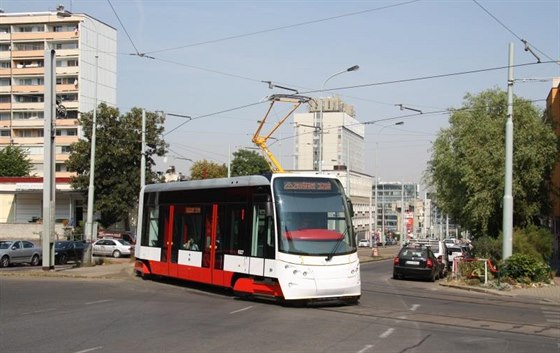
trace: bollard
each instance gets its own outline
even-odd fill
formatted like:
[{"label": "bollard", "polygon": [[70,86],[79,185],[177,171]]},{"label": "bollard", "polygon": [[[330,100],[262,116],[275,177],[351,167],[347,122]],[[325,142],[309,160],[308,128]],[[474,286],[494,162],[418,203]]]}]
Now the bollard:
[{"label": "bollard", "polygon": [[377,257],[378,255],[378,251],[377,247],[373,247],[372,250],[372,257]]}]

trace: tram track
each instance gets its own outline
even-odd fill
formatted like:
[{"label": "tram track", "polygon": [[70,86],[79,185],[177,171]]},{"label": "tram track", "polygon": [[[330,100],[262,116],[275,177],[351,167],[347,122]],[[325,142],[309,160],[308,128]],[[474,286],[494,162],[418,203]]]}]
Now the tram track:
[{"label": "tram track", "polygon": [[405,310],[385,310],[371,306],[361,305],[338,307],[322,307],[317,310],[321,310],[362,317],[365,317],[377,320],[388,320],[399,323],[406,326],[410,325],[423,324],[442,327],[447,327],[451,326],[459,328],[488,331],[503,333],[519,334],[531,336],[535,335],[544,337],[557,339],[560,335],[560,328],[556,325],[523,323],[484,319],[452,316],[448,315],[428,313],[420,313],[415,311]]}]

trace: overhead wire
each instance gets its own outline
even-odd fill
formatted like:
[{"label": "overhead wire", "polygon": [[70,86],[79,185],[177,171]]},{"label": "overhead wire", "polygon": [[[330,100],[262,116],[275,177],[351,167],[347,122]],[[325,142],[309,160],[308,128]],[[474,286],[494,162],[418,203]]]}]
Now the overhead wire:
[{"label": "overhead wire", "polygon": [[409,1],[398,3],[360,11],[338,15],[320,19],[307,21],[290,25],[281,26],[237,35],[229,36],[222,38],[200,42],[193,43],[180,46],[172,47],[158,50],[148,51],[141,54],[151,54],[187,48],[197,46],[214,43],[245,37],[276,31],[318,23],[346,17],[360,15],[362,14],[406,5],[420,1],[421,0],[412,0]]},{"label": "overhead wire", "polygon": [[471,0],[479,7],[499,24],[525,45],[525,51],[529,51],[536,57],[539,62],[540,58],[533,53],[531,47],[540,53],[550,60],[554,62],[560,66],[560,60],[557,59],[555,60],[545,53],[540,50],[532,44],[518,35],[501,21],[494,15],[476,0]]},{"label": "overhead wire", "polygon": [[111,0],[107,0],[107,1],[111,8],[113,12],[120,24],[136,52],[135,55],[142,56],[142,55],[138,50],[127,30],[120,18],[118,14],[113,6],[111,2]]}]

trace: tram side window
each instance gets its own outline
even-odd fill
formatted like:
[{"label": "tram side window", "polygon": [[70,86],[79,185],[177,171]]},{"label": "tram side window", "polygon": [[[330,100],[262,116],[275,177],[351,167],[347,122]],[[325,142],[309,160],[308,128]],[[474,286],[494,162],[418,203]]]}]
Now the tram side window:
[{"label": "tram side window", "polygon": [[253,221],[251,245],[251,256],[256,257],[274,258],[274,240],[271,227],[272,223],[270,217],[267,216],[266,208],[264,204],[255,204],[253,211]]},{"label": "tram side window", "polygon": [[218,229],[224,231],[217,234],[217,238],[220,242],[218,245],[219,249],[223,249],[224,254],[243,255],[246,253],[246,244],[247,242],[244,235],[246,232],[246,207],[243,205],[233,204],[235,205],[228,205],[222,208],[219,214]]},{"label": "tram side window", "polygon": [[175,237],[174,241],[181,245],[181,250],[201,251],[202,247],[202,220],[201,207],[199,206],[176,207],[175,224]]},{"label": "tram side window", "polygon": [[142,237],[141,246],[157,247],[161,247],[163,243],[163,227],[161,226],[160,213],[158,208],[154,207],[148,207],[146,210],[146,215],[144,227],[144,235],[146,235]]}]

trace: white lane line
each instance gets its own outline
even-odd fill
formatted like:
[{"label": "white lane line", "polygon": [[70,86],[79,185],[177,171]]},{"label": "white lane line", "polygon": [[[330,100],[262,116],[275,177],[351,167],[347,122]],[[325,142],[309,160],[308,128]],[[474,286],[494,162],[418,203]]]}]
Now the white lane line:
[{"label": "white lane line", "polygon": [[412,311],[416,311],[419,306],[420,308],[420,305],[418,304],[413,304],[411,308],[409,309]]},{"label": "white lane line", "polygon": [[378,337],[382,338],[385,338],[392,334],[394,332],[394,328],[390,328],[388,329]]},{"label": "white lane line", "polygon": [[248,310],[252,308],[253,308],[253,306],[249,306],[249,307],[244,308],[230,312],[229,314],[233,314]]},{"label": "white lane line", "polygon": [[373,345],[366,345],[364,348],[357,352],[358,353],[363,353],[371,349],[372,347],[373,349]]},{"label": "white lane line", "polygon": [[79,351],[75,352],[76,353],[84,353],[93,351],[98,350],[103,348],[102,346],[99,346],[95,347]]},{"label": "white lane line", "polygon": [[548,322],[556,323],[560,323],[560,319],[547,319]]},{"label": "white lane line", "polygon": [[52,311],[56,309],[53,308],[49,308],[51,309],[47,309],[34,311],[22,313],[21,315],[27,315],[36,314]]},{"label": "white lane line", "polygon": [[113,299],[107,299],[105,300],[101,300],[90,302],[86,302],[85,305],[89,305],[103,303],[113,301]]}]

